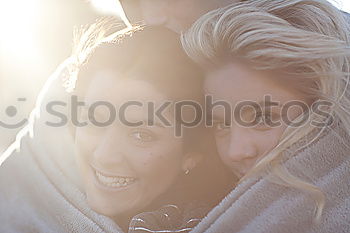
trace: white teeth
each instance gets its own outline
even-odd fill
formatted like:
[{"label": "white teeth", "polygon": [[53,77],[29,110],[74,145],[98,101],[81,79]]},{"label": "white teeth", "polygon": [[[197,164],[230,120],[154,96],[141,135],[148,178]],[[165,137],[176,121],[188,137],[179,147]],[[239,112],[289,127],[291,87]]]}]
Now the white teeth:
[{"label": "white teeth", "polygon": [[100,173],[96,171],[96,173],[95,171],[96,176],[101,183],[107,186],[112,187],[124,187],[134,182],[135,180],[134,178],[122,177],[109,177],[105,176]]}]

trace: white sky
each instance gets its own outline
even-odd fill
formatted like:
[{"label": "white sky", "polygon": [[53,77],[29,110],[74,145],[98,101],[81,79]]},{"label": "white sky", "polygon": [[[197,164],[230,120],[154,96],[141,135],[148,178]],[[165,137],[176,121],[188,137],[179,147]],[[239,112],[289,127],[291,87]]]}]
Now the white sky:
[{"label": "white sky", "polygon": [[338,8],[342,9],[342,10],[350,13],[350,0],[328,0],[331,2],[335,4]]}]

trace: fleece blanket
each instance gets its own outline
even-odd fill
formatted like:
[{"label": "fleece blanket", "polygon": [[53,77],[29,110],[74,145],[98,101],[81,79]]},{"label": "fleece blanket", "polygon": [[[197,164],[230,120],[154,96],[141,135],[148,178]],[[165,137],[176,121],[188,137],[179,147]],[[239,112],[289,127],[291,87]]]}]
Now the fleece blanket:
[{"label": "fleece blanket", "polygon": [[304,142],[297,143],[285,152],[286,159],[283,165],[290,173],[301,179],[317,186],[325,194],[326,202],[320,223],[315,222],[315,201],[305,192],[273,183],[268,177],[260,178],[251,178],[240,184],[215,208],[208,215],[192,232],[193,233],[263,233],[340,233],[350,232],[350,138],[338,122],[324,132],[319,138],[310,145],[300,150]]}]

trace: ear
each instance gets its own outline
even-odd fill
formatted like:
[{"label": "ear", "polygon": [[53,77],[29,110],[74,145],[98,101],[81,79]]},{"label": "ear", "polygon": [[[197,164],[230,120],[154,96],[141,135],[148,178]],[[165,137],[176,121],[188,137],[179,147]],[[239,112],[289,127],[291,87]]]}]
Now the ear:
[{"label": "ear", "polygon": [[196,152],[188,152],[190,153],[186,153],[183,160],[182,167],[183,171],[189,171],[193,169],[203,160],[204,156],[203,154]]}]

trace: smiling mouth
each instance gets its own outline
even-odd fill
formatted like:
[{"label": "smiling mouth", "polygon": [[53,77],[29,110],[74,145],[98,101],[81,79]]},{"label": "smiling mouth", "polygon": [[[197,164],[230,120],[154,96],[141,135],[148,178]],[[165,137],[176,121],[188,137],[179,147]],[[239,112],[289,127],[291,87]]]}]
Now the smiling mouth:
[{"label": "smiling mouth", "polygon": [[96,177],[100,184],[112,188],[123,188],[135,183],[136,179],[132,177],[111,176],[106,176],[95,170],[95,173]]}]

